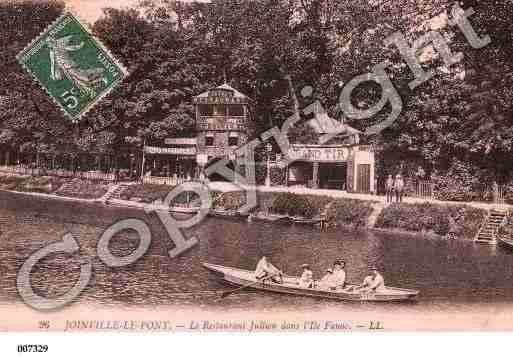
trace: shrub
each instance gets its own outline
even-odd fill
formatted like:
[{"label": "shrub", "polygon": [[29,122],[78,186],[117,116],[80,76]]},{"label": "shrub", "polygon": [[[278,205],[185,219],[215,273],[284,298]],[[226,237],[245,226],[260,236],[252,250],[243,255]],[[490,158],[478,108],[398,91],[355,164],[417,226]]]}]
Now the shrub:
[{"label": "shrub", "polygon": [[0,187],[1,189],[10,190],[15,190],[18,186],[19,184],[23,182],[27,179],[26,177],[14,176],[0,176]]},{"label": "shrub", "polygon": [[394,228],[417,232],[424,231],[431,231],[437,234],[444,236],[450,232],[454,232],[459,236],[465,238],[473,238],[477,232],[482,221],[486,215],[486,211],[468,206],[453,206],[432,204],[427,202],[419,204],[394,203],[383,210],[377,220],[376,227],[381,228]]},{"label": "shrub", "polygon": [[164,200],[168,194],[172,191],[174,187],[166,185],[140,184],[135,184],[128,187],[120,194],[120,198],[124,200],[131,200],[134,198],[139,198],[142,202],[147,203],[151,203],[158,199]]},{"label": "shrub", "polygon": [[[270,178],[272,186],[281,186],[285,185],[286,177],[286,168],[281,168],[276,166],[272,166],[270,170]],[[255,181],[256,185],[264,185],[267,174],[266,163],[257,163],[255,166]],[[245,176],[245,167],[243,164],[240,168],[240,174]]]},{"label": "shrub", "polygon": [[373,210],[372,206],[372,202],[370,202],[352,199],[334,199],[327,212],[327,216],[326,220],[332,225],[336,226],[341,224],[346,225],[365,226],[368,218],[371,214]]},{"label": "shrub", "polygon": [[73,179],[68,181],[55,192],[56,195],[79,198],[88,199],[94,199],[102,197],[106,193],[108,189],[108,185],[106,184],[85,180],[77,179]]},{"label": "shrub", "polygon": [[241,191],[235,192],[229,192],[222,194],[217,195],[213,201],[213,208],[222,208],[226,210],[236,210],[243,206],[246,202],[246,197],[245,192]]},{"label": "shrub", "polygon": [[467,202],[480,200],[484,200],[481,193],[480,189],[482,185],[478,177],[474,174],[470,165],[456,160],[452,165],[447,172],[442,174],[434,173],[431,177],[434,187],[435,198],[444,201],[463,201]]},{"label": "shrub", "polygon": [[301,196],[296,194],[290,193],[279,193],[275,198],[272,205],[272,212],[286,215],[295,216],[312,217],[316,211],[312,204],[306,196]]},{"label": "shrub", "polygon": [[24,192],[35,192],[48,194],[52,193],[60,188],[66,181],[66,179],[55,177],[51,177],[46,176],[42,177],[31,177],[20,183],[16,186],[16,190]]}]

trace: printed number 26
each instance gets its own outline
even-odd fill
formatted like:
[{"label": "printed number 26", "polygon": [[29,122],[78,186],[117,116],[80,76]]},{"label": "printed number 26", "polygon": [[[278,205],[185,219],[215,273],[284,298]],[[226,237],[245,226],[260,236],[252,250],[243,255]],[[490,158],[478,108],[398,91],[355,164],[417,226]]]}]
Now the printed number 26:
[{"label": "printed number 26", "polygon": [[69,91],[64,91],[61,96],[65,102],[66,106],[71,109],[76,108],[78,104],[78,100],[76,96],[75,96]]}]

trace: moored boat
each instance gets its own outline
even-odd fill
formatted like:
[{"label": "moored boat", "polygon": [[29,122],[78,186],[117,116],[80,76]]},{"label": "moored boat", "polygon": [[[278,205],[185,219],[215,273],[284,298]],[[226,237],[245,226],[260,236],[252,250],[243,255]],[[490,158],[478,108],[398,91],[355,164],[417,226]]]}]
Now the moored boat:
[{"label": "moored boat", "polygon": [[321,218],[319,217],[313,218],[295,217],[291,217],[292,222],[296,224],[314,225],[317,224],[321,222]]},{"label": "moored boat", "polygon": [[377,292],[365,293],[348,289],[332,291],[333,290],[324,290],[317,288],[303,288],[298,285],[299,281],[298,277],[283,275],[284,284],[280,284],[268,281],[262,282],[255,279],[253,271],[207,263],[203,263],[204,267],[222,277],[222,280],[231,284],[266,291],[287,294],[323,298],[332,299],[342,301],[365,302],[388,302],[411,301],[417,298],[420,291],[386,286],[384,290]]},{"label": "moored boat", "polygon": [[499,236],[498,241],[500,245],[510,250],[513,250],[513,239],[502,236]]},{"label": "moored boat", "polygon": [[199,207],[188,207],[176,206],[172,206],[174,207],[170,207],[169,210],[170,212],[179,213],[194,214],[199,212],[201,208]]},{"label": "moored boat", "polygon": [[242,213],[238,211],[234,210],[213,209],[209,211],[209,215],[215,217],[219,218],[232,219],[246,219],[249,215],[249,213]]}]

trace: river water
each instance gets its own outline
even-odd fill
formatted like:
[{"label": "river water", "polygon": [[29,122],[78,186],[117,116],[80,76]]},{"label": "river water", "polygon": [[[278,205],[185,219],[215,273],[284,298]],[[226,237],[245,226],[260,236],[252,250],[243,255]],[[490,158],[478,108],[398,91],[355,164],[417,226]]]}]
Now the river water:
[{"label": "river water", "polygon": [[[93,278],[79,299],[79,303],[107,306],[190,306],[197,308],[226,310],[251,308],[257,311],[290,310],[321,310],[342,305],[350,305],[354,309],[385,306],[387,311],[428,309],[469,311],[477,306],[507,304],[513,301],[513,254],[495,246],[477,245],[468,241],[446,241],[363,231],[357,232],[341,229],[324,231],[300,225],[281,225],[258,222],[249,223],[210,218],[186,232],[189,236],[193,234],[199,239],[199,244],[178,258],[169,259],[167,252],[174,247],[157,217],[135,209],[123,209],[94,204],[74,203],[57,200],[38,199],[25,195],[0,192],[0,303],[22,303],[16,289],[16,275],[23,262],[34,252],[46,244],[60,240],[65,233],[72,232],[80,246],[80,253],[72,255],[58,254],[47,257],[36,266],[32,274],[32,284],[37,292],[46,296],[55,296],[65,293],[78,279],[80,262],[85,258],[91,259],[94,266]],[[351,282],[361,282],[370,263],[380,268],[388,285],[421,290],[421,294],[417,303],[409,305],[342,303],[319,299],[246,291],[219,300],[219,292],[228,288],[200,265],[205,262],[252,269],[263,254],[288,274],[299,275],[301,263],[311,263],[316,279],[337,259],[346,260],[348,277]],[[109,268],[101,262],[96,254],[96,245],[103,231],[114,222],[126,218],[141,218],[151,227],[152,242],[147,254],[133,264],[119,268]],[[118,255],[127,255],[137,247],[138,239],[134,233],[123,231],[112,240],[111,251]]]}]

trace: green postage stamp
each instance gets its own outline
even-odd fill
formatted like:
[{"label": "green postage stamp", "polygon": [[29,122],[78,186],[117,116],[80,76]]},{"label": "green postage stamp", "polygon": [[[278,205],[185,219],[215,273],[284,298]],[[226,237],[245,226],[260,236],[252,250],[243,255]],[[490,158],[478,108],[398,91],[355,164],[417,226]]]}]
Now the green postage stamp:
[{"label": "green postage stamp", "polygon": [[38,37],[17,56],[18,61],[28,73],[32,74],[49,95],[71,120],[76,121],[105,96],[128,75],[127,71],[87,29],[85,25],[75,16],[70,12],[65,12]]}]

